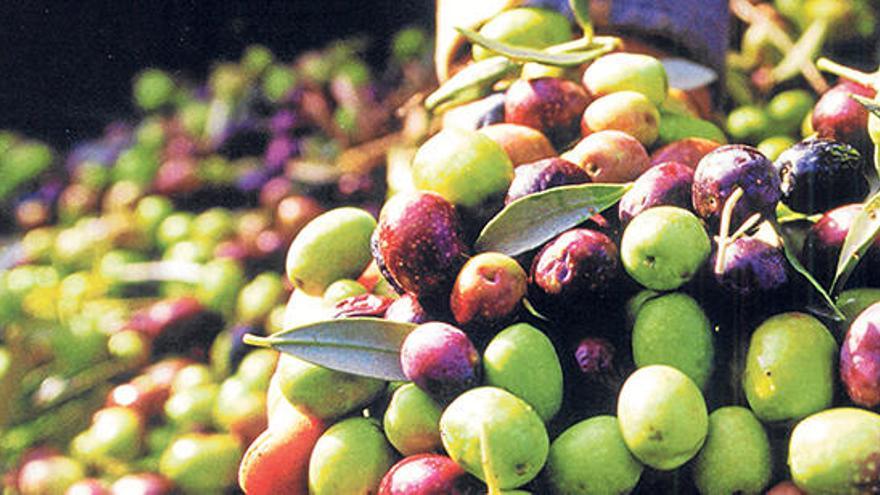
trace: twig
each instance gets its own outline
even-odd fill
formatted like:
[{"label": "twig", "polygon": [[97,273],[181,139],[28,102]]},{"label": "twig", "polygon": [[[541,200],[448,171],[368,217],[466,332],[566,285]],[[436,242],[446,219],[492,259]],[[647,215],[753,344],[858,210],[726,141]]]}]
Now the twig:
[{"label": "twig", "polygon": [[[730,0],[730,6],[731,12],[744,22],[748,24],[759,24],[765,27],[768,39],[783,53],[788,53],[795,45],[787,33],[762,11],[747,0]],[[805,79],[816,92],[822,94],[830,88],[828,84],[812,60],[807,60],[799,68]]]},{"label": "twig", "polygon": [[734,208],[745,193],[741,187],[737,187],[728,198],[725,202],[721,216],[721,223],[719,231],[718,244],[718,251],[716,256],[715,273],[721,273],[725,265],[726,250],[730,242],[729,234]]}]

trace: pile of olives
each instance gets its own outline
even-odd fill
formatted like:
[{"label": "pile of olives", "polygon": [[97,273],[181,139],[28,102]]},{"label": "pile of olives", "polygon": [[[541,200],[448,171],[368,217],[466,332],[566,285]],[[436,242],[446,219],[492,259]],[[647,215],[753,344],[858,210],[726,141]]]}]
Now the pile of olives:
[{"label": "pile of olives", "polygon": [[[793,132],[810,111],[813,133],[772,153],[753,147],[765,135],[732,131],[733,145],[686,92],[670,89],[664,63],[652,56],[624,50],[601,56],[578,70],[528,66],[501,82],[502,91],[444,109],[443,128],[413,151],[408,176],[383,205],[377,219],[362,209],[336,208],[310,221],[290,245],[285,270],[295,288],[285,312],[285,333],[256,342],[282,351],[269,391],[269,428],[247,449],[238,480],[245,493],[501,494],[706,493],[870,493],[880,486],[880,415],[871,410],[880,403],[876,324],[880,309],[874,266],[877,248],[868,245],[851,277],[838,281],[838,262],[851,226],[865,222],[873,149],[866,145],[868,111],[847,96],[856,83],[844,80],[815,103],[806,91],[781,92],[770,104],[779,133]],[[564,18],[538,7],[508,9],[486,23],[478,33],[501,44],[490,45],[504,57],[507,43],[539,52],[569,39],[554,39]],[[474,67],[493,54],[475,37]],[[389,350],[385,335],[406,328],[398,346]]]},{"label": "pile of olives", "polygon": [[[386,74],[377,77],[360,56],[360,41],[343,41],[285,64],[263,47],[250,47],[239,62],[218,64],[202,86],[151,68],[135,79],[134,95],[142,120],[109,125],[103,136],[72,149],[62,163],[48,148],[14,134],[0,134],[0,171],[18,168],[22,174],[0,192],[7,220],[25,232],[0,273],[0,391],[0,453],[6,490],[23,495],[214,493],[345,495],[703,493],[873,493],[880,490],[880,246],[876,213],[878,118],[851,95],[876,99],[876,75],[822,63],[843,78],[820,98],[803,89],[763,88],[766,104],[738,105],[723,119],[713,111],[710,87],[674,88],[662,55],[630,40],[595,35],[574,1],[572,16],[535,5],[508,7],[460,34],[472,42],[456,72],[432,94],[425,33],[408,29],[396,37]],[[811,23],[867,9],[861,1],[836,11],[837,1],[776,2],[804,33]],[[782,6],[808,2],[808,16]]]}]

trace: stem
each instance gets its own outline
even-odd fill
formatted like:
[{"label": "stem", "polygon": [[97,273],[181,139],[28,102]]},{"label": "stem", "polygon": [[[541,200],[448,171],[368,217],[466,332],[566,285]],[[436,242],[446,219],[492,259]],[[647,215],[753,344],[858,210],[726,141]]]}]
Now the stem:
[{"label": "stem", "polygon": [[[765,27],[768,39],[783,53],[787,53],[793,49],[795,44],[786,32],[760,9],[747,0],[730,0],[730,9],[741,20],[749,24],[759,24]],[[800,67],[801,72],[806,80],[817,93],[821,94],[828,90],[829,86],[815,64],[810,60],[806,60]]]},{"label": "stem", "polygon": [[733,212],[734,208],[745,193],[741,187],[737,187],[726,201],[722,210],[718,241],[718,252],[716,257],[715,272],[721,273],[725,265],[726,250],[730,242],[729,234]]},{"label": "stem", "polygon": [[810,24],[792,48],[785,55],[782,61],[772,70],[771,75],[774,81],[784,81],[792,77],[800,71],[800,68],[811,62],[821,48],[827,36],[829,26],[827,22],[823,20],[817,20]]},{"label": "stem", "polygon": [[731,243],[735,241],[741,237],[746,234],[746,232],[752,228],[761,220],[762,216],[760,213],[755,213],[744,222],[730,237],[729,242]]},{"label": "stem", "polygon": [[271,339],[253,334],[248,333],[243,336],[242,340],[245,344],[257,347],[266,348],[272,348],[272,343]]},{"label": "stem", "polygon": [[816,65],[821,70],[869,87],[873,87],[876,78],[874,74],[869,74],[843,65],[835,62],[827,58],[823,57],[817,60]]},{"label": "stem", "polygon": [[501,490],[497,478],[493,469],[489,450],[488,431],[485,422],[482,422],[480,430],[481,464],[488,491],[487,490],[487,495],[501,495]]}]

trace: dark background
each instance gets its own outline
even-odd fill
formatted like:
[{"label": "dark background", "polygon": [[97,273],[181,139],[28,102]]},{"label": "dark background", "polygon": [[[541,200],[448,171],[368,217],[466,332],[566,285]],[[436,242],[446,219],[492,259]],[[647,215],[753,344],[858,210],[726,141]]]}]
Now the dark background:
[{"label": "dark background", "polygon": [[296,0],[276,1],[114,0],[100,1],[51,0],[0,1],[0,129],[9,128],[46,141],[61,149],[83,138],[95,137],[110,120],[134,116],[130,98],[131,79],[142,68],[153,66],[196,79],[203,79],[214,61],[237,59],[247,45],[260,42],[270,48],[280,60],[289,61],[304,49],[320,47],[336,38],[367,33],[372,41],[369,58],[373,63],[383,61],[389,37],[401,27],[414,24],[429,27],[433,20],[433,0]]}]

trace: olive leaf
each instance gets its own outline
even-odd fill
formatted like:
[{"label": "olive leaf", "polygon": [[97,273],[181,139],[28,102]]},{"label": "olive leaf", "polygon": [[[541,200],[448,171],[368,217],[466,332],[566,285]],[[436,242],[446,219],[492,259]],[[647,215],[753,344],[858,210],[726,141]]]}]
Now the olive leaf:
[{"label": "olive leaf", "polygon": [[589,5],[589,0],[569,0],[569,6],[574,16],[576,22],[582,30],[584,34],[584,38],[588,38],[592,37],[593,31],[592,23],[590,18]]},{"label": "olive leaf", "polygon": [[794,242],[775,218],[767,219],[772,225],[777,234],[781,240],[784,255],[790,266],[812,285],[816,292],[820,295],[827,306],[833,313],[833,318],[841,321],[845,320],[845,316],[836,305],[830,294],[800,262],[792,246]]},{"label": "olive leaf", "polygon": [[486,224],[474,245],[478,251],[494,251],[513,256],[520,254],[539,246],[559,234],[574,227],[617,203],[624,194],[632,187],[632,183],[620,184],[607,184],[590,183],[584,184],[563,186],[528,195],[510,203]]},{"label": "olive leaf", "polygon": [[806,221],[812,223],[816,223],[821,218],[822,214],[817,214],[811,215],[794,211],[781,202],[777,204],[776,213],[777,221],[781,224],[802,221]]},{"label": "olive leaf", "polygon": [[523,298],[522,303],[524,308],[529,314],[537,319],[548,322],[551,321],[549,318],[536,309],[534,305],[527,298]]},{"label": "olive leaf", "polygon": [[[880,118],[880,103],[860,95],[850,94],[850,97],[862,105],[867,110],[872,113],[875,118]],[[868,127],[874,146],[874,160],[875,176],[870,178],[876,182],[880,179],[880,155],[877,154],[880,152],[880,141],[871,133],[872,127],[869,122]],[[876,183],[871,186],[876,189],[877,184]]]},{"label": "olive leaf", "polygon": [[507,58],[500,56],[496,56],[473,63],[458,72],[425,99],[425,109],[432,111],[443,105],[451,105],[460,104],[475,100],[487,94],[495,83],[521,67]]},{"label": "olive leaf", "polygon": [[550,48],[541,50],[511,45],[507,43],[489,38],[481,35],[475,31],[458,27],[457,30],[471,42],[517,62],[533,62],[556,67],[575,67],[595,59],[613,50],[616,45],[612,43],[598,45],[592,49],[584,51],[574,51],[558,52]]},{"label": "olive leaf", "polygon": [[321,321],[293,328],[265,337],[248,334],[244,337],[244,342],[250,345],[271,348],[321,366],[334,370],[357,375],[391,381],[407,381],[401,368],[399,352],[405,338],[417,325],[390,321],[378,318],[359,317],[353,318]]},{"label": "olive leaf", "polygon": [[844,287],[850,275],[871,246],[880,231],[880,193],[876,193],[865,202],[861,211],[855,216],[845,239],[838,261],[834,279],[831,286],[831,294],[837,294]]}]

